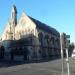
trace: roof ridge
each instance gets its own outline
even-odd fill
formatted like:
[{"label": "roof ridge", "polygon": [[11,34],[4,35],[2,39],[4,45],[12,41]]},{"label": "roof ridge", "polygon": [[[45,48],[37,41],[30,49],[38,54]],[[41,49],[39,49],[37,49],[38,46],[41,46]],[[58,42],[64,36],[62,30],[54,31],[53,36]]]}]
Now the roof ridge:
[{"label": "roof ridge", "polygon": [[59,32],[54,28],[44,23],[40,22],[40,21],[33,18],[29,16],[28,16],[36,25],[39,29],[45,30],[46,32],[51,33],[57,36],[60,36]]}]

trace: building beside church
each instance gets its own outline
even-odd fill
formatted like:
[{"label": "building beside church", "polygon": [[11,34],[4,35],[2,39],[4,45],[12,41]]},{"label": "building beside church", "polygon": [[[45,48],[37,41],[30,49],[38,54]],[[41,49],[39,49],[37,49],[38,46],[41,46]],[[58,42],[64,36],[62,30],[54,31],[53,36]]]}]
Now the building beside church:
[{"label": "building beside church", "polygon": [[[25,14],[27,13],[23,12],[19,20],[17,22],[17,9],[15,5],[13,5],[11,12],[10,20],[9,21],[6,25],[5,29],[4,30],[1,38],[6,52],[10,52],[11,49],[16,49],[14,48],[18,49],[22,49],[20,50],[27,48],[28,52],[29,52],[28,54],[29,60],[32,60],[37,58],[38,59],[47,58],[51,58],[52,56],[55,57],[60,56],[60,36],[59,32],[55,29],[35,19]],[[18,42],[15,43],[12,43],[14,40]],[[7,41],[9,42],[6,42]]]}]

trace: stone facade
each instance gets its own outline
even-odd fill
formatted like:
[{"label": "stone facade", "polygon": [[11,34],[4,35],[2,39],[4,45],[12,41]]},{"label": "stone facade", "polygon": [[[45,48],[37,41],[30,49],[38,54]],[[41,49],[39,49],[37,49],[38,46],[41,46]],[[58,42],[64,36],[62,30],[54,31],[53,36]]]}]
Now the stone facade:
[{"label": "stone facade", "polygon": [[[9,40],[17,40],[24,39],[28,39],[30,43],[31,44],[27,45],[27,49],[29,50],[29,59],[34,59],[38,58],[36,59],[46,58],[48,57],[49,58],[53,56],[60,56],[60,36],[59,32],[55,29],[46,25],[47,24],[44,24],[37,20],[31,17],[26,15],[25,12],[23,12],[18,22],[17,19],[17,11],[16,6],[13,6],[12,9],[11,16],[9,21],[6,26],[2,36],[2,41]],[[23,46],[21,47],[20,45],[20,49],[21,48],[23,48]],[[18,46],[15,47],[18,47],[19,48]]]}]

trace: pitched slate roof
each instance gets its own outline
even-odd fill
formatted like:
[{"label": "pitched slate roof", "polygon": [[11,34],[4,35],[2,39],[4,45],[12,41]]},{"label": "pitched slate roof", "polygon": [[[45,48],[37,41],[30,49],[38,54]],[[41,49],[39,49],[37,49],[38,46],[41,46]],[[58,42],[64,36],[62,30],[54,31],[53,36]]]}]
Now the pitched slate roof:
[{"label": "pitched slate roof", "polygon": [[50,26],[47,25],[33,18],[29,16],[28,17],[36,24],[37,28],[41,29],[49,33],[52,33],[53,35],[60,36],[59,32],[55,29]]}]

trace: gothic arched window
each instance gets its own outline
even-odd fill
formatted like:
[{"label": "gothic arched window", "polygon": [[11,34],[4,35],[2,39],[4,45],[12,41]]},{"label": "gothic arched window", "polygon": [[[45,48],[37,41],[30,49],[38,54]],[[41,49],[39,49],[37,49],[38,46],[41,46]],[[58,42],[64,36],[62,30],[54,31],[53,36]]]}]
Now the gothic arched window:
[{"label": "gothic arched window", "polygon": [[55,45],[55,41],[54,37],[51,37],[50,41],[53,46]]},{"label": "gothic arched window", "polygon": [[49,35],[45,35],[45,37],[48,47],[49,45]]},{"label": "gothic arched window", "polygon": [[41,43],[42,46],[43,44],[43,34],[41,33],[38,34],[39,40]]},{"label": "gothic arched window", "polygon": [[60,40],[58,39],[56,39],[56,45],[58,49],[60,45]]}]

